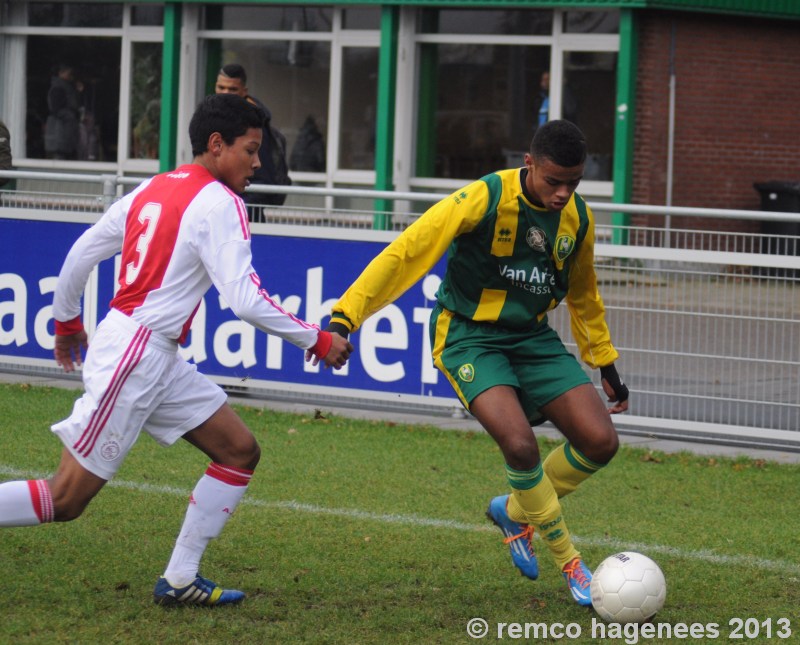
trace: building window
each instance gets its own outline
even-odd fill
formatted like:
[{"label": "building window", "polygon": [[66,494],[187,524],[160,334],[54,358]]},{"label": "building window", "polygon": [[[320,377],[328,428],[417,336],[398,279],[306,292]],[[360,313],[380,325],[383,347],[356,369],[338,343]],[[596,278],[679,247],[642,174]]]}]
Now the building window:
[{"label": "building window", "polygon": [[91,28],[110,27],[122,27],[123,5],[112,3],[80,3],[58,2],[32,2],[28,4],[29,10],[29,25],[39,27],[87,27]]},{"label": "building window", "polygon": [[564,33],[572,33],[615,34],[619,33],[619,11],[611,11],[573,10],[564,12]]},{"label": "building window", "polygon": [[207,30],[244,31],[281,31],[304,32],[331,32],[333,22],[333,7],[325,7],[236,5],[210,5],[205,8],[202,28]]},{"label": "building window", "polygon": [[163,26],[164,22],[164,10],[163,6],[155,5],[134,5],[131,9],[131,25],[136,26]]},{"label": "building window", "polygon": [[617,56],[616,52],[604,52],[568,51],[564,53],[562,87],[562,115],[576,123],[583,130],[587,140],[588,152],[584,175],[585,180],[611,181],[612,177],[612,157],[614,145],[614,122],[616,98],[616,78]]},{"label": "building window", "polygon": [[374,48],[364,48],[348,47],[343,49],[343,55],[340,121],[339,168],[361,170],[373,170],[375,163],[376,108],[378,65],[378,50]]},{"label": "building window", "polygon": [[[212,92],[217,73],[224,64],[239,63],[246,70],[248,93],[264,102],[271,113],[271,123],[286,136],[289,168],[294,181],[371,183],[374,177],[378,58],[380,39],[380,10],[376,7],[226,6],[206,6],[199,20],[201,59],[205,60],[205,67],[198,70],[203,92]],[[263,38],[253,38],[255,29],[263,30]]]},{"label": "building window", "polygon": [[[271,123],[287,138],[287,153],[297,161],[290,170],[324,171],[325,157],[323,153],[321,169],[318,152],[313,163],[303,151],[293,149],[297,145],[303,146],[308,138],[299,136],[301,132],[315,131],[317,139],[327,140],[330,87],[331,42],[298,39],[261,41],[228,39],[206,41],[208,65],[206,77],[213,81],[222,65],[237,63],[243,66],[247,75],[248,93],[263,102],[271,113]],[[208,83],[205,93],[214,92],[213,83]]]},{"label": "building window", "polygon": [[130,125],[131,157],[138,159],[158,159],[160,126],[161,98],[162,43],[147,43],[141,42],[132,44],[132,66],[130,100]]},{"label": "building window", "polygon": [[[150,172],[158,168],[158,112],[160,100],[164,6],[92,2],[5,2],[0,4],[0,109],[12,132],[16,165],[20,167],[47,166],[120,172],[130,170]],[[148,123],[148,117],[157,119],[154,125]]]},{"label": "building window", "polygon": [[418,29],[420,33],[457,34],[530,35],[550,35],[553,27],[553,12],[549,10],[507,10],[435,8],[421,10],[418,15]]},{"label": "building window", "polygon": [[398,176],[397,188],[446,188],[503,168],[520,166],[539,122],[563,117],[576,123],[586,132],[590,152],[586,179],[602,182],[611,181],[619,19],[619,11],[508,10],[504,11],[447,8],[406,8],[400,35],[401,47],[412,54],[402,65],[413,67],[413,74],[399,70],[397,160],[410,156],[415,165],[407,176]]},{"label": "building window", "polygon": [[421,48],[418,92],[423,106],[430,100],[434,107],[433,111],[420,113],[418,137],[417,176],[464,179],[479,177],[509,165],[522,165],[522,152],[527,148],[534,130],[533,108],[538,84],[531,81],[549,69],[549,48],[540,46],[531,47],[458,44],[425,44]]},{"label": "building window", "polygon": [[27,40],[26,69],[26,83],[27,110],[26,119],[26,157],[33,159],[46,159],[92,161],[116,160],[119,106],[120,60],[120,39],[85,36],[55,36],[30,36]]}]

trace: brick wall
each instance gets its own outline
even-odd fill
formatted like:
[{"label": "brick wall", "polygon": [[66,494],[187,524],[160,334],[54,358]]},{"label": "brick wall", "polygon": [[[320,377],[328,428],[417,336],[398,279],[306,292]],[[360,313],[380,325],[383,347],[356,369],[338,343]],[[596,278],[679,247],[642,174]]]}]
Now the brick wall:
[{"label": "brick wall", "polygon": [[[800,182],[800,22],[722,16],[685,12],[647,11],[639,14],[639,48],[633,184],[633,203],[664,204],[666,196],[670,63],[670,45],[673,26],[675,35],[676,107],[672,205],[759,210],[761,198],[752,183],[774,180]],[[709,227],[719,230],[750,230],[746,222],[715,220],[701,222],[673,217],[672,227]],[[663,217],[636,217],[634,221],[658,226]]]}]

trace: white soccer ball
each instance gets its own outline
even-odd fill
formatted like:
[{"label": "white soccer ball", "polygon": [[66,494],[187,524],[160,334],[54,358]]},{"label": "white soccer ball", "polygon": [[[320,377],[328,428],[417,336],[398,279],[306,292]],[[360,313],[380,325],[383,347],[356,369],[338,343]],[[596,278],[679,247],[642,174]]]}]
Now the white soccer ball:
[{"label": "white soccer ball", "polygon": [[592,605],[597,613],[606,621],[616,623],[643,623],[653,616],[663,607],[666,597],[666,581],[660,568],[652,559],[638,552],[620,552],[605,559],[595,570],[590,588]]}]

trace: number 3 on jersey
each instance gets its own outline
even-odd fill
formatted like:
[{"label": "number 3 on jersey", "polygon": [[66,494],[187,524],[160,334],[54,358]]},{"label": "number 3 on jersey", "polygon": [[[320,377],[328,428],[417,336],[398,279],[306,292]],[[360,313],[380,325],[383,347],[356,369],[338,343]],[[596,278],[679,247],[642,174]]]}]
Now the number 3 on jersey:
[{"label": "number 3 on jersey", "polygon": [[139,236],[136,247],[137,256],[134,262],[129,262],[126,267],[125,282],[129,285],[133,283],[136,279],[147,255],[148,249],[154,235],[161,212],[161,204],[150,202],[143,206],[138,215],[138,221],[145,226],[144,232]]}]

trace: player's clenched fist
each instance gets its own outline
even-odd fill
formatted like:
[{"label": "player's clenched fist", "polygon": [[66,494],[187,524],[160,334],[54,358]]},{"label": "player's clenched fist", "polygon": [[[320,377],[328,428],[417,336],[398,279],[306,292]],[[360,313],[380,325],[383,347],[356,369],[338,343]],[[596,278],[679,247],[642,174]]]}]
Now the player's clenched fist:
[{"label": "player's clenched fist", "polygon": [[339,369],[344,366],[354,349],[353,345],[345,338],[336,333],[331,333],[332,343],[331,348],[325,358],[325,363],[326,367],[333,367]]},{"label": "player's clenched fist", "polygon": [[82,366],[82,360],[88,348],[88,339],[85,330],[81,330],[80,332],[66,336],[60,335],[55,336],[54,356],[57,364],[63,368],[65,372],[70,372],[74,371],[75,365]]},{"label": "player's clenched fist", "polygon": [[337,333],[332,333],[326,329],[319,332],[319,339],[315,346],[307,350],[305,356],[306,362],[310,362],[316,366],[321,360],[326,367],[334,367],[334,369],[339,369],[345,365],[354,348],[347,338]]}]

